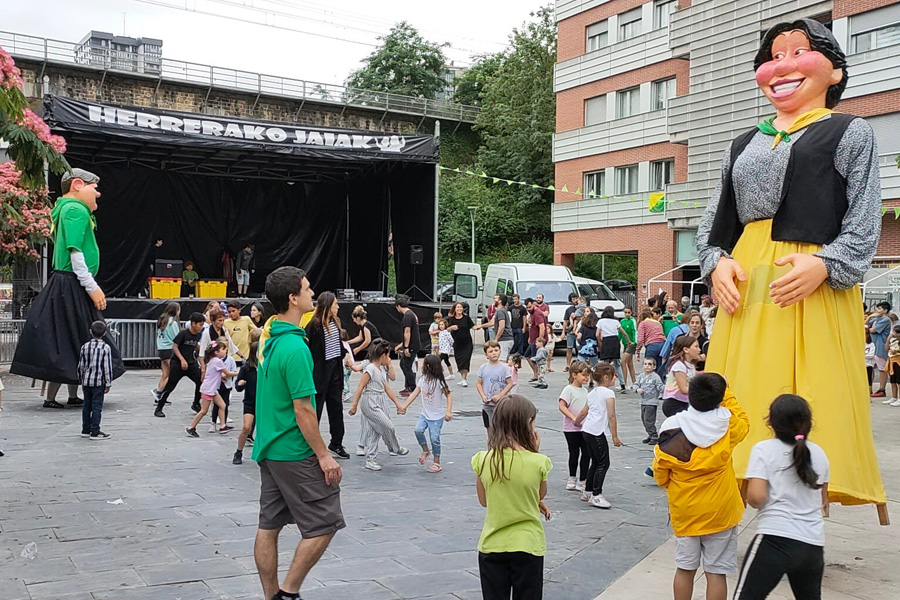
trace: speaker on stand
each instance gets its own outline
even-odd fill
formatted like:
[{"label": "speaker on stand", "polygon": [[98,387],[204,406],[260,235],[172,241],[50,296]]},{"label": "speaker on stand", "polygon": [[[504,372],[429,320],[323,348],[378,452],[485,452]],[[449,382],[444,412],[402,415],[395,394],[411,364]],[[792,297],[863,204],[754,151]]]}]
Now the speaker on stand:
[{"label": "speaker on stand", "polygon": [[430,295],[421,290],[416,284],[416,273],[418,267],[424,264],[424,247],[421,245],[414,244],[410,246],[410,263],[413,268],[413,285],[404,293],[408,296],[410,295],[410,291],[417,290],[425,297],[433,301]]}]

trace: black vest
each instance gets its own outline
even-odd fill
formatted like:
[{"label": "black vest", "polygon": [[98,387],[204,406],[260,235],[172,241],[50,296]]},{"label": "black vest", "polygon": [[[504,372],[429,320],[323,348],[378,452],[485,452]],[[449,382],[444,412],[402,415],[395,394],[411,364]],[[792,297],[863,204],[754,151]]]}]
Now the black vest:
[{"label": "black vest", "polygon": [[[848,207],[845,178],[834,168],[834,158],[837,147],[851,121],[857,117],[852,115],[832,113],[830,118],[818,121],[807,127],[804,133],[792,146],[782,189],[779,207],[773,219],[772,241],[789,241],[825,245],[831,243],[840,234],[842,222]],[[739,220],[732,178],[735,162],[759,129],[754,128],[736,138],[732,144],[730,165],[722,186],[721,194],[708,241],[709,245],[732,252],[743,231],[743,225]]]}]

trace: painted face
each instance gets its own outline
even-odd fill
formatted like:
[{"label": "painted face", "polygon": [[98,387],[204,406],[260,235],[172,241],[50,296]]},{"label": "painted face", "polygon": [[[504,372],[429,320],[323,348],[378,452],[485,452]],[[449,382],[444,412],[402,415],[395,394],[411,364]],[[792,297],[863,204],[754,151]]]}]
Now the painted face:
[{"label": "painted face", "polygon": [[654,361],[646,360],[643,363],[643,369],[645,373],[649,373],[654,371],[656,366]]},{"label": "painted face", "polygon": [[771,51],[772,59],[762,64],[756,71],[757,84],[777,111],[791,113],[825,106],[825,97],[829,86],[840,82],[843,74],[841,69],[836,69],[825,55],[811,49],[809,39],[803,31],[795,30],[779,34],[773,41]]}]

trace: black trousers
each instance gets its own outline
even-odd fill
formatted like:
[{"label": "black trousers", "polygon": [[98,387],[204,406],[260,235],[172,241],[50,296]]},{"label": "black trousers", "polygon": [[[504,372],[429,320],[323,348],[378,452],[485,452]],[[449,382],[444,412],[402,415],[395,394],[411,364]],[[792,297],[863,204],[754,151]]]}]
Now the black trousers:
[{"label": "black trousers", "polygon": [[[223,399],[226,408],[225,411],[225,419],[227,423],[228,411],[230,405],[230,397],[231,389],[225,386],[224,381],[220,386],[218,392]],[[213,403],[211,413],[213,423],[217,423],[219,410],[217,404]]]},{"label": "black trousers", "polygon": [[544,557],[522,552],[484,553],[478,553],[479,570],[483,600],[509,600],[512,594],[512,600],[542,600],[543,570]]},{"label": "black trousers", "polygon": [[672,398],[663,399],[662,411],[665,417],[670,417],[688,409],[689,404]]},{"label": "black trousers", "polygon": [[787,575],[794,597],[798,600],[819,600],[821,596],[821,585],[824,569],[824,548],[787,538],[765,534],[756,534],[748,549],[734,596],[735,600],[763,600],[777,586],[783,576]]},{"label": "black trousers", "polygon": [[404,375],[404,389],[411,392],[415,390],[416,386],[415,374],[413,368],[416,358],[416,354],[411,352],[409,357],[402,353],[400,355],[400,367]]},{"label": "black trousers", "polygon": [[[568,448],[568,467],[569,477],[576,477],[576,472],[580,472],[580,480],[585,481],[588,474],[590,463],[590,456],[582,432],[564,432]],[[580,471],[576,471],[580,468]]]},{"label": "black trousers", "polygon": [[326,361],[323,366],[324,372],[322,390],[317,390],[316,403],[317,419],[321,422],[323,410],[327,409],[329,421],[329,430],[331,439],[330,447],[343,446],[344,428],[342,399],[343,389],[343,368],[340,356]]},{"label": "black trousers", "polygon": [[587,447],[590,458],[590,466],[585,485],[585,491],[597,495],[602,494],[604,481],[610,466],[609,449],[607,440],[604,433],[597,436],[582,432],[582,435]]},{"label": "black trousers", "polygon": [[200,396],[201,373],[199,366],[196,362],[192,363],[188,363],[188,370],[182,370],[180,361],[174,355],[170,362],[170,374],[166,385],[161,395],[157,404],[157,410],[162,410],[169,396],[183,377],[187,377],[194,382],[195,386],[194,398],[193,403],[199,406]]},{"label": "black trousers", "polygon": [[445,353],[441,353],[440,356],[441,360],[447,365],[448,369],[452,370],[452,367],[449,359],[449,355]]}]

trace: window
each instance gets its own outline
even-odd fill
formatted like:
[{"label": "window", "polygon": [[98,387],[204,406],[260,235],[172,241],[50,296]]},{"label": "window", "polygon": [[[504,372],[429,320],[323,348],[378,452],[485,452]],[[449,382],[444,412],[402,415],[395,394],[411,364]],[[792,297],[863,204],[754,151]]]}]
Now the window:
[{"label": "window", "polygon": [[617,103],[616,110],[617,118],[624,118],[636,114],[640,112],[640,87],[636,87],[618,91],[616,95]]},{"label": "window", "polygon": [[675,11],[677,4],[677,0],[656,0],[654,7],[654,29],[662,28],[668,26],[670,21],[670,15]]},{"label": "window", "polygon": [[619,15],[619,41],[623,41],[637,36],[641,34],[642,9],[640,7],[636,9]]},{"label": "window", "polygon": [[676,96],[676,80],[675,77],[658,81],[652,83],[652,110],[663,110],[667,108],[668,104],[668,100]]},{"label": "window", "polygon": [[665,189],[665,185],[673,183],[674,179],[674,160],[652,161],[650,165],[651,183],[651,189],[660,191]]},{"label": "window", "polygon": [[476,278],[474,275],[456,274],[454,278],[454,283],[457,296],[466,299],[475,299],[479,296],[478,289],[478,283]]},{"label": "window", "polygon": [[638,189],[638,165],[629,165],[631,166],[615,167],[616,189],[616,195],[623,195],[636,193]]},{"label": "window", "polygon": [[606,121],[607,103],[607,98],[605,94],[597,97],[590,98],[585,101],[585,115],[584,122],[585,126],[604,122]]},{"label": "window", "polygon": [[608,22],[605,20],[593,24],[587,27],[586,33],[587,37],[586,48],[586,52],[592,52],[608,45]]},{"label": "window", "polygon": [[605,171],[597,171],[599,172],[585,173],[584,178],[584,198],[599,197],[606,195]]},{"label": "window", "polygon": [[851,38],[851,53],[859,53],[884,47],[893,45],[900,44],[900,24],[893,24],[877,29],[854,35]]},{"label": "window", "polygon": [[496,294],[505,294],[507,286],[507,280],[502,279],[498,279],[496,287]]}]

